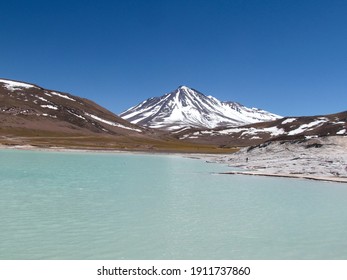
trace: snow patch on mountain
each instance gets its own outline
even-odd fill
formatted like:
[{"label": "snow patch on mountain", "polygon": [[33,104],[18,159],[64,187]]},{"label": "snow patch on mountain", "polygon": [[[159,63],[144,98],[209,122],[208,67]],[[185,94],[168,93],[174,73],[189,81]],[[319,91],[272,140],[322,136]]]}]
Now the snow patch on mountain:
[{"label": "snow patch on mountain", "polygon": [[72,101],[76,101],[76,100],[66,95],[65,95],[55,92],[52,91],[51,94],[54,95],[59,96],[59,97],[67,99]]},{"label": "snow patch on mountain", "polygon": [[310,123],[301,125],[301,126],[296,129],[293,130],[288,133],[288,135],[296,135],[304,132],[311,128],[316,127],[322,125],[322,124],[327,122],[327,120],[325,119],[318,119]]},{"label": "snow patch on mountain", "polygon": [[119,127],[124,129],[131,130],[139,132],[143,132],[139,129],[137,129],[122,125],[122,124],[117,123],[106,120],[92,114],[86,113],[85,114],[85,115],[90,117],[100,122],[107,124],[111,126]]},{"label": "snow patch on mountain", "polygon": [[35,87],[34,85],[20,82],[9,80],[0,79],[0,82],[4,84],[4,85],[2,86],[11,91],[18,90],[26,89],[30,88],[34,88]]},{"label": "snow patch on mountain", "polygon": [[44,108],[48,108],[54,110],[58,110],[58,107],[50,105],[40,105],[40,107]]},{"label": "snow patch on mountain", "polygon": [[290,123],[296,121],[296,118],[288,118],[286,119],[281,123],[284,124]]}]

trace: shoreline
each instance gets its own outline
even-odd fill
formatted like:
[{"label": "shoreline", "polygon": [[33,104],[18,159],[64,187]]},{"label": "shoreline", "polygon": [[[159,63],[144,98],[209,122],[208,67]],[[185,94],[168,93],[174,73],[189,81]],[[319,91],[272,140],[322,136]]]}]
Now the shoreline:
[{"label": "shoreline", "polygon": [[[206,160],[206,162],[215,163],[220,163],[214,160],[222,156],[226,156],[230,154],[219,154],[197,153],[192,152],[164,151],[157,151],[153,150],[149,151],[141,150],[127,150],[105,149],[97,149],[77,148],[55,147],[41,147],[29,145],[22,145],[8,146],[0,144],[0,150],[13,150],[32,151],[55,152],[67,152],[65,153],[74,152],[86,153],[119,154],[132,154],[155,155],[172,155],[181,156],[187,158],[201,160]],[[207,159],[210,159],[213,158],[213,161],[207,161]]]},{"label": "shoreline", "polygon": [[[226,161],[220,160],[222,156],[227,157],[231,154],[214,154],[192,153],[171,152],[157,151],[134,151],[103,149],[70,148],[60,147],[40,147],[28,145],[18,145],[12,146],[0,145],[0,150],[17,150],[32,151],[55,152],[64,152],[68,153],[72,152],[85,153],[116,154],[128,154],[151,155],[164,155],[179,156],[187,158],[199,160],[203,160],[207,163],[228,164]],[[268,172],[254,171],[249,171],[244,168],[246,166],[243,166],[243,170],[235,171],[230,171],[219,173],[225,175],[236,175],[257,176],[272,177],[298,179],[302,179],[320,181],[338,183],[347,183],[347,177],[337,177],[323,176],[308,174],[292,174],[284,172],[274,173]],[[227,166],[231,168],[236,166],[230,165]]]},{"label": "shoreline", "polygon": [[279,174],[273,173],[267,173],[255,171],[254,172],[248,171],[227,171],[229,172],[224,172],[219,174],[230,175],[240,175],[253,176],[274,177],[284,178],[301,179],[310,180],[321,181],[339,183],[347,183],[347,178],[331,177],[324,177],[311,175],[299,174],[285,174],[277,173]]}]

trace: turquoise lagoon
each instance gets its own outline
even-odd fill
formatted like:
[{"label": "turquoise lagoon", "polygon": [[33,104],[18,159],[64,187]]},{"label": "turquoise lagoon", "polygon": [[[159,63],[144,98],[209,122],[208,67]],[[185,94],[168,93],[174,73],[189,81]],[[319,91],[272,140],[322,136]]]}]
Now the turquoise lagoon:
[{"label": "turquoise lagoon", "polygon": [[226,166],[172,155],[149,155],[114,153],[89,153],[0,150],[0,259],[215,259],[347,259],[347,184],[328,183],[304,180],[217,174],[228,169]]}]

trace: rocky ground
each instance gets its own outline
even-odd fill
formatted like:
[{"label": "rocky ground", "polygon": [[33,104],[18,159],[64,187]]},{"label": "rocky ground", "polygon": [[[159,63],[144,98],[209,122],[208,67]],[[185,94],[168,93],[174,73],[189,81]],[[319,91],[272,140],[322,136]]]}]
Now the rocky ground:
[{"label": "rocky ground", "polygon": [[229,172],[229,173],[256,175],[293,177],[344,182],[347,182],[347,136],[332,136],[330,137],[322,137],[314,139],[289,141],[279,141],[267,142],[257,146],[245,148],[236,153],[215,158],[216,161],[230,165],[228,166],[241,168],[242,171]]}]

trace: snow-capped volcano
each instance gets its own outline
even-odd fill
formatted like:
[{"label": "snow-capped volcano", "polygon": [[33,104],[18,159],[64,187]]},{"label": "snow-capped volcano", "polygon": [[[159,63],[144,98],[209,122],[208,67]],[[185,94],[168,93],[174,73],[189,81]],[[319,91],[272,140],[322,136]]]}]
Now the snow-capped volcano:
[{"label": "snow-capped volcano", "polygon": [[238,126],[252,123],[275,120],[281,117],[266,111],[254,108],[248,108],[236,102],[223,102],[211,96],[206,96],[198,91],[185,86],[181,86],[174,91],[163,96],[159,97],[150,98],[143,102],[131,108],[120,114],[121,117],[135,124],[155,128],[169,130],[175,130],[187,127],[200,128],[215,128],[220,126],[229,125]]}]

